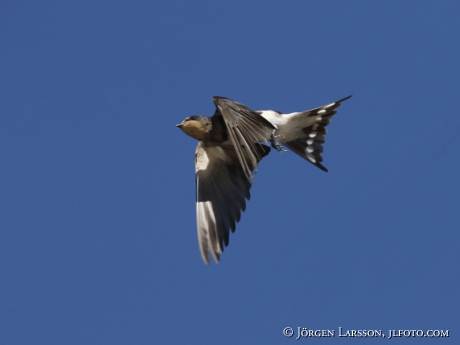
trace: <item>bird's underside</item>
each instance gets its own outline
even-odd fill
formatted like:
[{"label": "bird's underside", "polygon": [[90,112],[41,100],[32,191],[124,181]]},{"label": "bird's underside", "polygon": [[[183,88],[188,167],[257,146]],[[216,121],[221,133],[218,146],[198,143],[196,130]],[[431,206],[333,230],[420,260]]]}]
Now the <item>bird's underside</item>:
[{"label": "bird's underside", "polygon": [[219,257],[229,242],[230,231],[234,232],[242,213],[246,208],[246,199],[250,200],[250,191],[254,173],[260,160],[270,152],[268,144],[280,150],[279,142],[312,164],[324,171],[328,170],[321,164],[327,124],[329,125],[331,117],[337,113],[336,108],[349,96],[333,103],[307,111],[285,114],[273,111],[254,111],[239,103],[222,97],[212,97],[217,109],[211,121],[224,124],[217,134],[224,139],[219,142],[203,140],[198,143],[195,156],[196,178],[196,197],[197,225],[199,245],[204,263],[210,264],[210,253],[218,263]]}]

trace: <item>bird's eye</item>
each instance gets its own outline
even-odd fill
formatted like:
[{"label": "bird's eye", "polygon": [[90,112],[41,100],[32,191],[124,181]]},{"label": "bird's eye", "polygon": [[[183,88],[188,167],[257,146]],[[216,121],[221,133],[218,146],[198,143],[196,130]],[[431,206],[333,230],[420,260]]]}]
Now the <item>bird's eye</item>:
[{"label": "bird's eye", "polygon": [[196,120],[196,116],[192,116],[188,119],[192,120]]}]

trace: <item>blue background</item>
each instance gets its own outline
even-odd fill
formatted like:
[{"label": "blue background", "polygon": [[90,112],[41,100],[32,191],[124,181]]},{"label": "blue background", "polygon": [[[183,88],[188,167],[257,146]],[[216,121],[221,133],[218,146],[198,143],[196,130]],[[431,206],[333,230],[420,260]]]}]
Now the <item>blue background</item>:
[{"label": "blue background", "polygon": [[[37,1],[1,1],[0,18],[0,344],[294,344],[296,340],[282,336],[283,327],[336,330],[335,338],[298,340],[324,344],[348,344],[357,340],[337,337],[337,328],[389,330],[450,330],[450,338],[425,340],[431,344],[458,344],[460,300],[459,256],[460,131],[459,96],[460,64],[458,1],[327,1]],[[329,103],[350,94],[355,96],[341,105],[329,128],[324,155],[326,174],[292,153],[271,153],[259,166],[250,203],[218,264],[204,265],[198,250],[195,217],[194,151],[197,143],[173,126],[189,115],[214,113],[212,95],[230,97],[252,108],[296,112]],[[421,338],[390,339],[394,343],[420,343]],[[367,339],[369,344],[387,340]]]}]

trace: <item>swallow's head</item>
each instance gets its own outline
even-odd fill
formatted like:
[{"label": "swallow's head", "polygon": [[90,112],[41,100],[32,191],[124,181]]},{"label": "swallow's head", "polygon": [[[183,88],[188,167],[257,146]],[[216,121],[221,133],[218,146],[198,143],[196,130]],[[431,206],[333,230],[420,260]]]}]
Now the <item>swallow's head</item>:
[{"label": "swallow's head", "polygon": [[205,140],[206,136],[211,130],[211,122],[208,117],[195,115],[186,118],[180,123],[175,126],[178,127],[188,135],[200,141]]}]

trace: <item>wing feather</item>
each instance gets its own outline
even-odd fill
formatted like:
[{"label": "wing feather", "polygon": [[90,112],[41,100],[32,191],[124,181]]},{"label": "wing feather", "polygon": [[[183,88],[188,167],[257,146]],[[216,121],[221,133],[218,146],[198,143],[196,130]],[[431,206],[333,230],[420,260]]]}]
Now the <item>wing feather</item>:
[{"label": "wing feather", "polygon": [[260,143],[264,142],[268,143],[276,127],[270,122],[264,118],[258,113],[243,105],[227,98],[217,96],[212,98],[216,106],[216,114],[213,116],[222,116],[226,125],[230,139],[234,145],[237,156],[244,173],[249,181],[253,182],[253,171],[257,171],[257,165],[262,157],[260,154]]},{"label": "wing feather", "polygon": [[[229,233],[235,231],[236,223],[241,219],[241,212],[246,209],[246,199],[250,200],[250,193],[251,183],[247,178],[239,161],[235,148],[230,145],[219,146],[201,141],[197,147],[195,156],[196,178],[196,189],[197,193],[196,200],[197,223],[198,239],[202,258],[206,264],[210,264],[210,252],[217,263],[220,255],[229,242]],[[269,147],[261,145],[262,148],[257,151],[258,156],[263,157],[270,151]],[[251,168],[252,163],[247,165]]]}]

